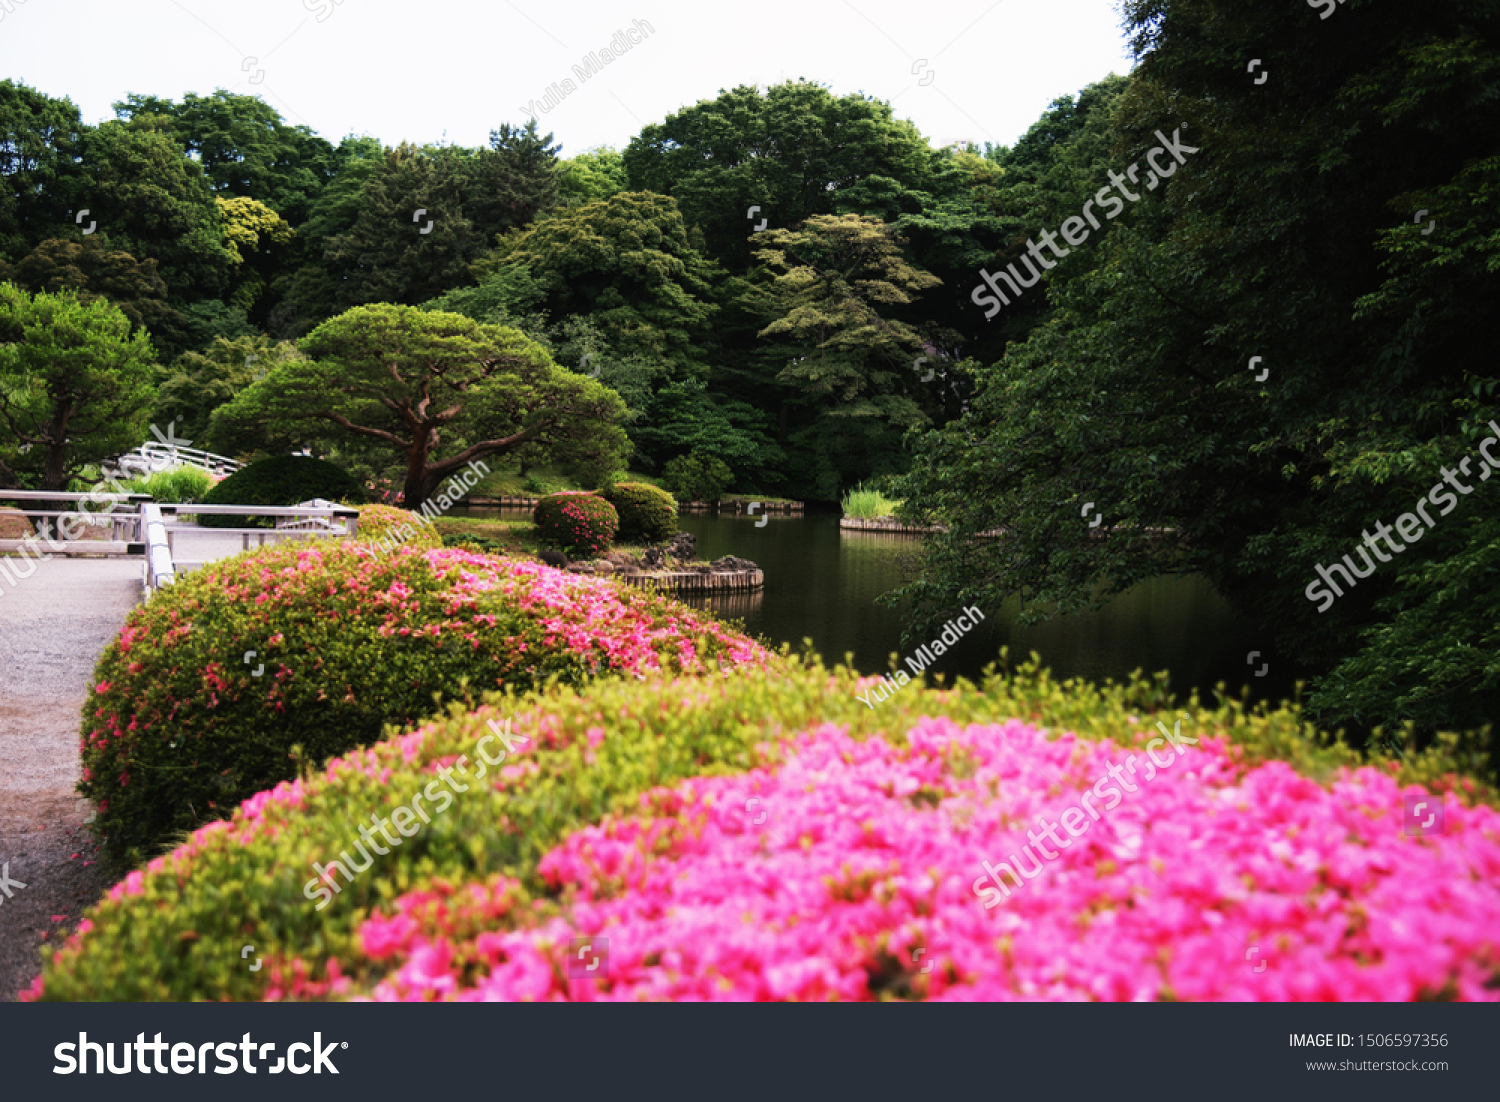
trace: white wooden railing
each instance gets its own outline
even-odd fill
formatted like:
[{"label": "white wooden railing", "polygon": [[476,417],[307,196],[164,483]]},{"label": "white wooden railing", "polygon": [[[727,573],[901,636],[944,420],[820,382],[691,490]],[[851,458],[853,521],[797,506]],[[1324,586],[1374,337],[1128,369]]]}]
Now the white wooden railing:
[{"label": "white wooden railing", "polygon": [[138,448],[119,457],[115,462],[118,467],[128,471],[145,474],[178,469],[185,466],[194,466],[211,474],[228,475],[237,472],[244,465],[235,459],[198,449],[175,444],[166,445],[149,441]]},{"label": "white wooden railing", "polygon": [[[160,504],[169,550],[177,575],[237,552],[293,540],[323,536],[353,537],[357,532],[358,511],[350,507],[330,504],[285,507],[185,504]],[[205,527],[177,520],[183,517],[208,515],[274,517],[278,527],[270,528]],[[299,522],[311,525],[300,528]]]},{"label": "white wooden railing", "polygon": [[[237,552],[293,540],[321,537],[352,537],[357,533],[358,510],[320,500],[302,506],[282,507],[156,503],[146,494],[83,493],[0,490],[0,516],[24,516],[35,533],[29,536],[0,538],[0,555],[19,552],[36,557],[83,555],[144,556],[147,597],[186,572]],[[273,517],[275,528],[205,528],[181,518],[206,515]],[[86,503],[99,507],[100,511],[27,508],[27,501],[47,504]],[[110,538],[80,538],[80,528],[110,527]]]},{"label": "white wooden railing", "polygon": [[[101,554],[112,555],[139,554],[142,540],[140,506],[152,500],[147,494],[90,493],[6,490],[0,489],[0,508],[24,515],[36,533],[28,538],[0,538],[0,553],[17,552],[23,544],[34,545],[38,540],[45,543],[47,552],[54,554]],[[25,503],[33,501],[53,504],[86,502],[95,507],[70,510],[26,508]],[[81,528],[93,529],[109,528],[109,538],[79,538]]]}]

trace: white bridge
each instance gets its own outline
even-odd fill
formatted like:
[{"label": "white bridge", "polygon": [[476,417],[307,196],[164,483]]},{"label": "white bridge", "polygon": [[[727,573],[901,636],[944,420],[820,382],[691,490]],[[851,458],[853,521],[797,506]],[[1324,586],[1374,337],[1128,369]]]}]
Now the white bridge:
[{"label": "white bridge", "polygon": [[174,443],[165,444],[149,440],[138,448],[119,457],[114,463],[118,468],[135,474],[144,475],[191,466],[215,475],[226,476],[240,470],[243,464],[232,458]]}]

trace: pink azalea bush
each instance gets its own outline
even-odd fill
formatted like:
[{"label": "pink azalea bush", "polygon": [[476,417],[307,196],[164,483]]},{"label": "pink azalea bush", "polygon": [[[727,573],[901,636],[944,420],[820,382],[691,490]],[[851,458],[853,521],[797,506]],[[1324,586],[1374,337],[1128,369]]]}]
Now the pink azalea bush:
[{"label": "pink azalea bush", "polygon": [[[1318,738],[1292,709],[1248,714],[1235,701],[1189,713],[1180,756],[1163,768],[1146,767],[1160,685],[1059,686],[1033,668],[945,691],[911,690],[873,712],[858,701],[855,675],[777,660],[702,679],[609,680],[488,699],[261,792],[116,886],[34,983],[28,999],[1495,999],[1500,981],[1500,830],[1493,789],[1456,772],[1460,757],[1447,742],[1397,761]],[[311,867],[351,847],[351,824],[390,809],[455,765],[502,719],[527,739],[507,762],[468,790],[320,909],[310,903]],[[1136,786],[997,904],[986,908],[987,870],[1033,843],[1027,834],[1077,805],[1114,763]],[[1420,792],[1446,815],[1442,833],[1406,835],[1403,796]],[[608,969],[598,979],[569,976],[575,938],[608,939]],[[252,941],[266,963],[259,974],[234,965],[221,946]]]},{"label": "pink azalea bush", "polygon": [[[407,893],[359,929],[363,951],[392,971],[372,992],[378,1000],[802,1000],[902,998],[953,1000],[1500,1000],[1500,815],[1449,803],[1444,834],[1408,838],[1402,832],[1403,792],[1388,772],[1367,768],[1341,774],[1327,789],[1278,761],[1243,771],[1223,739],[1206,740],[1072,839],[993,911],[980,904],[984,867],[1028,846],[1039,816],[1054,822],[1126,749],[1043,732],[1022,722],[971,726],[922,718],[901,739],[857,741],[831,723],[798,736],[781,767],[733,777],[700,778],[642,796],[640,812],[576,832],[542,859],[539,872],[567,903],[545,920],[518,905],[519,884],[505,880]],[[569,976],[569,942],[581,938],[607,938],[606,978]]]},{"label": "pink azalea bush", "polygon": [[473,700],[480,692],[537,686],[554,677],[574,686],[596,676],[690,675],[768,658],[751,639],[675,602],[602,579],[575,576],[538,564],[450,549],[375,551],[361,543],[320,541],[283,546],[224,560],[195,572],[132,612],[118,640],[102,656],[81,731],[82,792],[97,803],[99,829],[114,854],[142,856],[175,833],[195,828],[223,807],[298,774],[298,761],[318,763],[356,746],[378,741],[387,725],[408,725],[439,710],[434,696]]},{"label": "pink azalea bush", "polygon": [[608,549],[620,528],[619,514],[613,505],[596,494],[578,491],[563,491],[540,499],[534,508],[533,517],[539,539],[545,544],[553,545],[571,553],[598,553]]}]

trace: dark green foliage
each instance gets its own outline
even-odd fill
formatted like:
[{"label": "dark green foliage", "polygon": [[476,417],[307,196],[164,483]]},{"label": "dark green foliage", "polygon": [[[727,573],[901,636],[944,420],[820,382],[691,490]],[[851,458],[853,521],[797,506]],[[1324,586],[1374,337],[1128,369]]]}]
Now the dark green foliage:
[{"label": "dark green foliage", "polygon": [[[405,143],[387,151],[364,182],[353,226],[327,241],[322,257],[326,270],[336,274],[334,296],[343,308],[370,303],[414,304],[438,295],[468,280],[468,268],[484,245],[464,211],[465,161],[453,149],[425,150]],[[420,218],[413,218],[418,210],[426,211]]]},{"label": "dark green foliage", "polygon": [[[261,336],[243,335],[231,339],[215,337],[203,351],[185,352],[160,374],[153,414],[156,424],[163,425],[176,421],[178,436],[193,440],[195,446],[229,456],[241,454],[242,450],[234,439],[215,439],[210,430],[210,420],[214,412],[282,362],[299,357],[296,348],[289,342],[274,344]],[[266,451],[291,451],[292,440],[286,439]]]},{"label": "dark green foliage", "polygon": [[[289,506],[317,498],[348,504],[363,504],[366,499],[364,490],[354,478],[331,463],[310,456],[272,456],[250,464],[218,484],[200,502],[206,505]],[[206,527],[272,527],[271,519],[226,515],[205,515],[199,517],[200,524]]]},{"label": "dark green foliage", "polygon": [[228,284],[238,259],[224,240],[224,225],[210,185],[199,164],[186,159],[172,137],[143,120],[136,123],[108,122],[86,133],[84,144],[88,188],[86,203],[101,243],[140,259],[154,259],[175,305],[217,297]]},{"label": "dark green foliage", "polygon": [[131,332],[130,320],[115,306],[106,300],[82,301],[76,291],[29,294],[10,283],[0,283],[0,466],[48,490],[62,490],[87,467],[140,445],[147,437],[154,355],[144,331]]},{"label": "dark green foliage", "polygon": [[190,318],[169,305],[166,285],[158,274],[156,260],[138,261],[127,252],[107,248],[94,235],[77,239],[49,238],[12,266],[9,279],[19,286],[32,292],[77,290],[80,301],[109,300],[130,319],[133,330],[145,330],[161,356],[178,348],[189,330]]},{"label": "dark green foliage", "polygon": [[523,128],[504,124],[490,133],[490,147],[479,151],[470,164],[469,179],[465,192],[464,210],[481,247],[492,244],[498,235],[523,227],[556,202],[558,189],[557,154],[560,147],[552,145],[552,134],[538,134],[536,119],[532,117]]},{"label": "dark green foliage", "polygon": [[726,465],[715,456],[695,452],[689,455],[676,457],[667,464],[662,479],[679,500],[716,502],[732,484],[732,473]]},{"label": "dark green foliage", "polygon": [[621,482],[599,491],[599,495],[615,507],[619,518],[618,540],[629,543],[659,543],[669,539],[677,532],[677,513],[676,502],[670,494],[654,486],[643,483]]},{"label": "dark green foliage", "polygon": [[[1143,57],[1114,113],[1112,169],[1120,173],[1172,136],[1193,148],[1165,186],[1145,190],[1105,232],[1073,250],[1026,298],[1044,294],[1057,312],[997,364],[976,370],[979,389],[963,419],[920,440],[917,466],[899,491],[907,520],[951,526],[928,540],[925,577],[901,593],[921,613],[914,637],[960,602],[994,606],[1019,593],[1033,616],[1085,608],[1164,572],[1201,573],[1267,627],[1281,653],[1321,671],[1309,700],[1320,722],[1362,728],[1414,719],[1425,730],[1494,718],[1500,703],[1492,626],[1500,620],[1491,573],[1495,479],[1459,498],[1458,510],[1325,609],[1307,591],[1318,567],[1355,551],[1365,532],[1397,520],[1489,435],[1500,383],[1492,350],[1500,234],[1500,102],[1492,93],[1500,65],[1500,9],[1462,2],[1429,11],[1387,3],[1344,6],[1325,24],[1296,2],[1246,7],[1232,20],[1197,0],[1139,0],[1126,8]],[[1259,86],[1225,58],[1260,58],[1272,81]],[[1100,540],[1079,514],[1092,501],[1113,530]],[[975,542],[972,535],[1001,524],[1006,538]]]},{"label": "dark green foliage", "polygon": [[573,491],[566,491],[547,496],[538,501],[533,514],[539,540],[544,544],[561,548],[570,553],[597,553],[607,550],[619,529],[619,516],[612,504],[597,495]]},{"label": "dark green foliage", "polygon": [[186,92],[181,104],[155,96],[132,94],[114,105],[117,117],[126,120],[159,119],[182,150],[196,158],[218,195],[258,199],[296,225],[306,219],[315,197],[334,173],[335,147],[303,125],[288,126],[274,108],[260,97],[217,90],[207,97]]},{"label": "dark green foliage", "polygon": [[649,356],[666,379],[706,375],[699,344],[718,308],[711,301],[711,283],[718,271],[693,245],[677,203],[661,194],[629,192],[545,216],[474,267],[481,281],[510,266],[523,266],[546,292],[545,306],[552,316],[591,315],[618,354]]},{"label": "dark green foliage", "polygon": [[25,85],[0,79],[0,260],[20,258],[44,240],[78,229],[73,220],[76,209],[89,204],[78,201],[83,193],[84,175],[80,161],[85,128],[77,108],[69,99],[55,99]]},{"label": "dark green foliage", "polygon": [[789,228],[814,215],[859,211],[889,217],[900,211],[875,208],[909,200],[910,210],[921,209],[923,197],[910,193],[924,182],[930,151],[912,123],[894,119],[890,105],[858,93],[837,97],[810,81],[787,81],[762,93],[753,86],[740,86],[668,116],[663,123],[646,125],[624,150],[623,159],[631,187],[674,197],[688,223],[701,228],[709,256],[738,274],[749,268],[756,235],[745,212],[754,204],[772,228]]}]

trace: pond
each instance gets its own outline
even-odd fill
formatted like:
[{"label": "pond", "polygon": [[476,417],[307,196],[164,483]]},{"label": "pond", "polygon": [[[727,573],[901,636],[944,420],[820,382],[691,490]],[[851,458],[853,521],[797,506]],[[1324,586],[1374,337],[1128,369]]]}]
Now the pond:
[{"label": "pond", "polygon": [[[1124,680],[1132,670],[1170,670],[1172,690],[1183,700],[1194,687],[1206,703],[1214,701],[1213,687],[1222,680],[1236,697],[1247,686],[1252,700],[1291,698],[1299,671],[1275,654],[1268,634],[1218,596],[1205,578],[1195,577],[1155,579],[1119,596],[1100,611],[1026,627],[1016,623],[1019,601],[981,610],[986,619],[929,667],[929,671],[974,679],[1008,645],[1013,662],[1036,650],[1055,676]],[[735,515],[683,514],[679,525],[696,536],[698,556],[707,560],[730,554],[757,562],[767,580],[762,592],[683,597],[684,602],[745,623],[746,630],[778,647],[787,642],[797,651],[807,637],[830,664],[851,653],[854,667],[867,674],[890,672],[893,653],[902,667],[927,636],[904,644],[901,611],[876,604],[876,598],[902,584],[919,538],[842,530],[835,514],[760,518]],[[502,510],[468,509],[470,516],[497,515]],[[521,510],[503,510],[505,516],[525,515]]]}]

